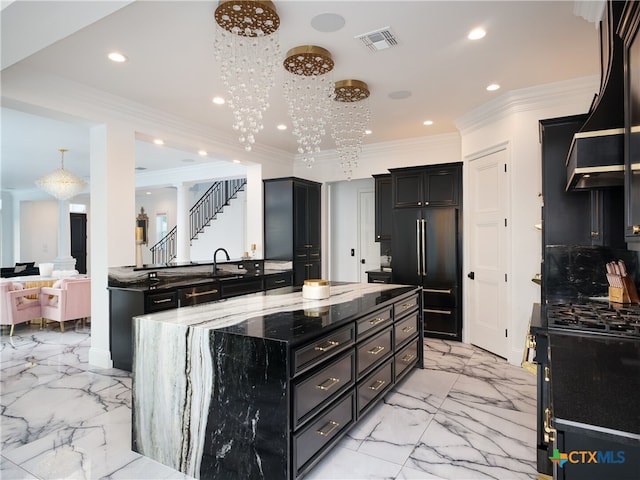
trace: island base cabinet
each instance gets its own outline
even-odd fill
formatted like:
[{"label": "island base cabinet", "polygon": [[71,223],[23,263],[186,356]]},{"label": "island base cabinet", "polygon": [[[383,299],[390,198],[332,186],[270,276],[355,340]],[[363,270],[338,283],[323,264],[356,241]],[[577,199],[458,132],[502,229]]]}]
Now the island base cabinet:
[{"label": "island base cabinet", "polygon": [[393,384],[393,379],[392,362],[389,360],[371,374],[363,381],[358,385],[358,414],[361,415],[375,404],[372,402],[385,393]]},{"label": "island base cabinet", "polygon": [[299,476],[314,465],[314,460],[319,460],[318,453],[337,441],[355,421],[355,396],[352,392],[322,414],[311,424],[299,433],[295,435],[293,443],[293,453],[296,470],[295,475]]}]

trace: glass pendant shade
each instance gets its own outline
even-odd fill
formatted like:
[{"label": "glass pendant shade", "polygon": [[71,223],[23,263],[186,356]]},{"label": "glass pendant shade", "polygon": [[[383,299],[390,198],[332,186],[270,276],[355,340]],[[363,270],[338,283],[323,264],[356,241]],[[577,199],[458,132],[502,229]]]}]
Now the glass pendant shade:
[{"label": "glass pendant shade", "polygon": [[343,80],[335,83],[335,100],[332,115],[332,136],[336,144],[336,149],[339,159],[340,165],[349,181],[353,175],[353,171],[357,166],[362,147],[362,141],[370,120],[370,111],[368,98],[370,94],[367,83],[357,80]]},{"label": "glass pendant shade", "polygon": [[279,41],[277,32],[280,22],[274,4],[270,1],[247,1],[228,0],[220,2],[214,14],[217,26],[214,47],[215,57],[220,67],[221,79],[228,93],[227,103],[233,112],[234,119],[233,128],[238,131],[240,143],[250,152],[255,141],[255,135],[263,129],[263,114],[269,106],[269,94],[274,82],[275,73],[280,57]]},{"label": "glass pendant shade", "polygon": [[54,171],[42,177],[38,178],[35,182],[38,187],[56,198],[60,200],[66,200],[78,194],[86,188],[87,182],[78,176],[64,169],[64,153],[68,150],[64,149],[60,149],[61,155],[61,168]]},{"label": "glass pendant shade", "polygon": [[293,134],[297,137],[298,147],[298,152],[302,157],[302,161],[310,167],[314,161],[314,154],[319,152],[322,138],[326,132],[326,126],[331,114],[331,105],[334,94],[334,88],[330,73],[334,65],[330,52],[321,47],[308,45],[293,48],[287,53],[284,66],[288,73],[285,75],[284,92],[292,125]]}]

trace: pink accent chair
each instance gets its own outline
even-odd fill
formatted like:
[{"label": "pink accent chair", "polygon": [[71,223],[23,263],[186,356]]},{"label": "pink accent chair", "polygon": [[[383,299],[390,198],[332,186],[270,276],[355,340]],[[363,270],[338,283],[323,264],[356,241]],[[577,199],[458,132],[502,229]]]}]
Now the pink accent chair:
[{"label": "pink accent chair", "polygon": [[91,312],[91,282],[90,278],[65,278],[56,283],[53,287],[41,287],[40,292],[40,296],[41,314],[44,319],[60,322],[60,326],[61,332],[64,332],[64,322],[70,320],[90,318]]},{"label": "pink accent chair", "polygon": [[41,289],[39,287],[24,289],[20,284],[9,281],[2,281],[0,284],[0,324],[5,325],[11,325],[10,336],[14,334],[14,326],[18,324],[41,319],[41,306],[38,297]]}]

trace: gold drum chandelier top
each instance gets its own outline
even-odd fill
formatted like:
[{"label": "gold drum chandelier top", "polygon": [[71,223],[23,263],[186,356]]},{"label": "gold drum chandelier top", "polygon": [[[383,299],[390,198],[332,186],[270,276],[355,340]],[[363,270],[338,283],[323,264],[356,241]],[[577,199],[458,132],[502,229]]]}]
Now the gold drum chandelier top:
[{"label": "gold drum chandelier top", "polygon": [[326,74],[333,69],[334,63],[329,51],[321,47],[309,45],[292,48],[288,51],[284,63],[284,68],[292,74],[310,77]]},{"label": "gold drum chandelier top", "polygon": [[279,28],[280,20],[273,2],[269,1],[251,1],[221,0],[215,12],[215,18],[218,25],[228,31],[235,34],[245,36],[252,37],[272,34]]},{"label": "gold drum chandelier top", "polygon": [[370,93],[368,86],[364,81],[349,79],[347,80],[342,80],[335,83],[335,100],[341,102],[354,102],[363,100],[369,97]]}]

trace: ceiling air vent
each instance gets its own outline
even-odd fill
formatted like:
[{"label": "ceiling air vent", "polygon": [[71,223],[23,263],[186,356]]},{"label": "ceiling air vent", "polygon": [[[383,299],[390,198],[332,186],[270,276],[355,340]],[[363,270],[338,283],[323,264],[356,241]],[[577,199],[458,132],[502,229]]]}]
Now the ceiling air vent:
[{"label": "ceiling air vent", "polygon": [[361,40],[367,48],[374,52],[377,51],[389,48],[398,44],[397,39],[389,27],[384,27],[384,28],[354,37]]}]

